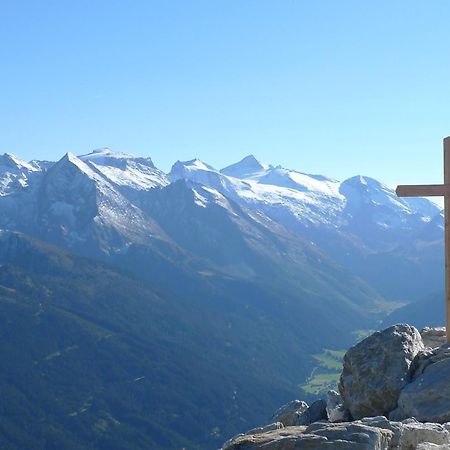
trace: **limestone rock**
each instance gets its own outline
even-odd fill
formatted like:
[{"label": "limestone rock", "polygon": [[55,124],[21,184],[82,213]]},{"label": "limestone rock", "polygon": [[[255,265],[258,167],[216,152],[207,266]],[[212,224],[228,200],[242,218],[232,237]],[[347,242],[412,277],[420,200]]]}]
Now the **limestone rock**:
[{"label": "limestone rock", "polygon": [[353,423],[361,423],[373,427],[387,429],[393,432],[393,436],[389,448],[399,450],[413,450],[417,448],[419,444],[426,443],[436,445],[446,445],[450,444],[450,433],[444,426],[434,423],[421,423],[412,417],[402,422],[389,421],[386,417],[372,417],[363,419]]},{"label": "limestone rock", "polygon": [[421,423],[414,419],[408,420],[407,423],[389,421],[386,417],[379,416],[375,417],[366,418],[354,422],[338,424],[325,424],[321,423],[313,424],[305,430],[305,433],[312,433],[322,435],[316,430],[325,429],[329,430],[336,425],[341,425],[348,430],[350,425],[364,427],[368,429],[376,428],[381,429],[388,430],[391,434],[389,445],[386,449],[399,450],[415,450],[419,444],[450,445],[450,436],[449,432],[444,426],[433,423]]},{"label": "limestone rock", "polygon": [[272,418],[272,422],[281,422],[285,426],[293,426],[298,424],[298,419],[301,414],[308,409],[308,405],[306,402],[298,400],[294,400],[284,405],[277,410]]},{"label": "limestone rock", "polygon": [[[255,428],[250,430],[245,433],[241,433],[227,441],[223,446],[223,448],[227,448],[235,441],[236,441],[243,436],[263,434],[274,430],[279,430],[284,428],[283,424],[280,422],[276,422],[262,427]],[[303,429],[304,430],[306,429],[306,425]],[[302,430],[296,430],[299,432]]]},{"label": "limestone rock", "polygon": [[422,423],[413,418],[400,422],[389,421],[386,417],[380,416],[366,418],[352,422],[332,423],[323,421],[314,423],[309,426],[295,426],[278,429],[276,424],[271,425],[272,429],[264,431],[257,429],[236,437],[226,443],[223,448],[227,450],[264,450],[322,449],[389,450],[414,450],[419,448],[428,449],[447,449],[450,445],[450,424]]},{"label": "limestone rock", "polygon": [[227,443],[222,450],[325,450],[384,450],[389,448],[392,432],[390,431],[352,423],[333,424],[325,423],[316,423],[305,429],[305,427],[288,427],[283,429],[270,431],[262,434],[238,436]]},{"label": "limestone rock", "polygon": [[421,337],[417,329],[405,324],[399,324],[373,334],[350,349],[344,357],[344,363],[339,385],[339,390],[344,400],[344,405],[350,412],[354,419],[359,419],[368,416],[387,416],[389,412],[396,408],[400,392],[407,383],[409,374],[409,366],[418,352],[424,350]]},{"label": "limestone rock", "polygon": [[412,369],[414,369],[412,375],[413,381],[404,387],[398,399],[398,408],[389,415],[391,419],[396,420],[408,417],[414,417],[423,422],[431,422],[444,423],[450,421],[450,346],[447,345],[433,350],[419,354],[414,363]]},{"label": "limestone rock", "polygon": [[423,351],[418,353],[414,359],[410,367],[410,376],[411,380],[415,380],[421,375],[423,374],[427,367],[431,365],[444,360],[450,358],[450,345],[444,345],[440,347],[432,349],[428,348]]},{"label": "limestone rock", "polygon": [[323,444],[328,440],[323,437],[309,434],[307,435],[304,434],[305,427],[294,427],[292,426],[284,429],[270,431],[265,433],[253,435],[240,435],[227,442],[222,448],[222,450],[255,450],[259,449],[270,450],[317,449],[321,449]]},{"label": "limestone rock", "polygon": [[245,435],[249,435],[254,434],[252,435],[264,433],[270,431],[276,430],[284,428],[284,425],[280,422],[276,422],[270,424],[263,427],[260,427],[254,428],[246,432]]},{"label": "limestone rock", "polygon": [[443,426],[435,423],[424,423],[416,422],[414,423],[409,423],[402,425],[400,444],[400,448],[403,450],[416,449],[421,444],[428,443],[426,444],[445,445],[450,445],[450,434]]},{"label": "limestone rock", "polygon": [[[393,434],[390,445],[390,449],[400,449],[400,440],[401,440],[403,424],[401,422],[397,422],[389,421],[386,417],[382,416],[372,417],[364,418],[357,422],[368,426],[390,430]],[[414,420],[412,421],[415,423],[418,421]]]},{"label": "limestone rock", "polygon": [[310,424],[318,421],[327,419],[327,412],[326,408],[327,404],[324,400],[317,400],[310,405],[303,413],[299,415],[295,424],[296,425],[310,425]]},{"label": "limestone rock", "polygon": [[420,443],[416,448],[416,450],[450,450],[450,445],[439,445],[431,443]]},{"label": "limestone rock", "polygon": [[347,422],[345,423],[315,423],[311,425],[305,430],[305,434],[312,434],[320,436],[325,436],[329,441],[334,442],[344,441],[353,444],[359,444],[359,446],[349,446],[348,448],[359,448],[363,449],[384,450],[389,448],[393,435],[390,430],[372,427],[363,424],[358,422]]},{"label": "limestone rock", "polygon": [[296,400],[280,408],[274,416],[275,423],[251,430],[244,435],[236,436],[224,445],[223,450],[325,450],[329,449],[356,450],[450,450],[450,344],[435,347],[443,335],[441,331],[433,329],[421,330],[428,347],[423,346],[421,335],[415,328],[407,325],[398,325],[374,334],[350,349],[344,357],[344,366],[339,386],[342,397],[335,391],[328,391],[326,400],[318,400],[309,406],[304,402]]},{"label": "limestone rock", "polygon": [[440,327],[434,328],[426,327],[420,331],[420,332],[425,348],[429,347],[430,348],[434,348],[442,346],[446,343],[446,332],[445,327]]},{"label": "limestone rock", "polygon": [[327,417],[330,422],[344,422],[350,420],[350,414],[348,410],[344,407],[343,402],[341,395],[337,392],[333,390],[329,390],[327,393],[326,407]]}]

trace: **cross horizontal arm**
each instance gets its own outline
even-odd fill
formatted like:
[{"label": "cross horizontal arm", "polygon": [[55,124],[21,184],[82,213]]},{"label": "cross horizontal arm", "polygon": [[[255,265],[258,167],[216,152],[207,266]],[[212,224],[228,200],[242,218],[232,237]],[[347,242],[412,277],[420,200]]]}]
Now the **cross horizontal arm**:
[{"label": "cross horizontal arm", "polygon": [[396,191],[397,196],[402,197],[413,197],[444,196],[450,196],[450,184],[441,184],[437,185],[401,185],[397,186]]}]

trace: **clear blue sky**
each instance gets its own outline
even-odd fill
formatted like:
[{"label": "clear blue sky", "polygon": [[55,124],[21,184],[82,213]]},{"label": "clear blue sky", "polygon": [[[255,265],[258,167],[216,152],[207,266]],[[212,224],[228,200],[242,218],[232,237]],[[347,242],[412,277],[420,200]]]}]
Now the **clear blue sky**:
[{"label": "clear blue sky", "polygon": [[390,184],[442,181],[442,138],[450,133],[450,1],[273,0],[85,1],[34,1],[4,0],[0,2],[0,152],[9,151],[25,158],[57,159],[66,152],[85,153],[94,148],[108,146],[116,150],[151,156],[156,164],[167,171],[175,160],[198,157],[220,168],[252,152],[263,161],[314,173],[321,173],[341,179],[358,173],[373,176]]}]

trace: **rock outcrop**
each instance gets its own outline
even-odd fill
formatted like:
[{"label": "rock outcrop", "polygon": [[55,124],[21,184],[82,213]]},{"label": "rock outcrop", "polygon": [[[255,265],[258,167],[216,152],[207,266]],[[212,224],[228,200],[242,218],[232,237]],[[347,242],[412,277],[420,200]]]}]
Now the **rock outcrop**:
[{"label": "rock outcrop", "polygon": [[403,324],[393,326],[380,332],[376,332],[353,347],[346,353],[339,385],[339,389],[344,401],[344,405],[350,412],[353,418],[358,419],[368,416],[387,415],[397,406],[397,401],[401,390],[408,383],[409,368],[415,356],[424,349],[421,336],[417,329],[411,326]]},{"label": "rock outcrop", "polygon": [[337,392],[333,390],[327,391],[326,410],[327,419],[331,422],[344,422],[350,420],[350,412],[344,407],[341,395]]},{"label": "rock outcrop", "polygon": [[[272,423],[264,427],[251,430],[230,440],[224,445],[223,450],[292,450],[296,449],[401,450],[429,450],[433,449],[450,450],[450,344],[440,345],[445,338],[445,330],[426,328],[419,333],[415,328],[408,325],[396,325],[385,330],[375,333],[350,349],[344,357],[344,365],[339,386],[341,394],[335,391],[329,391],[326,400],[318,400],[309,406],[304,402],[296,400],[280,408],[275,415]],[[422,335],[425,340],[425,346],[422,341]]]},{"label": "rock outcrop", "polygon": [[326,405],[327,407],[326,401],[322,400],[318,400],[313,403],[299,416],[297,425],[310,425],[310,424],[321,420],[325,420],[328,418],[327,414]]},{"label": "rock outcrop", "polygon": [[282,406],[279,410],[278,409],[272,418],[272,422],[279,422],[286,426],[296,426],[309,425],[320,420],[324,420],[328,418],[327,409],[327,402],[323,400],[318,400],[314,402],[309,406],[305,401],[295,400],[287,404]]},{"label": "rock outcrop", "polygon": [[298,400],[294,400],[289,403],[281,407],[277,410],[272,418],[272,422],[279,422],[286,426],[292,426],[299,425],[299,417],[308,409],[308,405],[306,402]]},{"label": "rock outcrop", "polygon": [[307,450],[333,449],[352,450],[383,450],[388,448],[392,435],[390,430],[375,428],[358,423],[352,423],[332,424],[319,422],[305,429],[305,427],[289,427],[261,434],[247,435],[239,436],[227,443],[222,450]]},{"label": "rock outcrop", "polygon": [[405,386],[401,392],[398,401],[398,407],[390,413],[390,418],[397,419],[402,419],[408,417],[414,417],[421,421],[442,423],[450,421],[450,346],[446,345],[439,348],[418,355],[413,364],[415,371],[412,375],[413,381]]},{"label": "rock outcrop", "polygon": [[445,327],[440,327],[434,328],[426,327],[420,331],[420,333],[422,338],[423,344],[425,348],[435,348],[445,344],[446,342],[446,331]]},{"label": "rock outcrop", "polygon": [[352,422],[332,423],[324,421],[314,423],[307,427],[297,426],[278,428],[273,426],[269,432],[251,432],[235,437],[224,445],[223,450],[278,450],[309,449],[388,450],[414,450],[419,448],[426,449],[431,448],[450,449],[450,424],[421,423],[412,418],[401,422],[390,421],[385,417],[374,417]]}]

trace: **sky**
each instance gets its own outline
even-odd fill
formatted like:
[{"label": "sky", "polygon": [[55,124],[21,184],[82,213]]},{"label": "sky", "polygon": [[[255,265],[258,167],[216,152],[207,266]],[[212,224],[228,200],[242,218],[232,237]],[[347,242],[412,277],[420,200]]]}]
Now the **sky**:
[{"label": "sky", "polygon": [[56,160],[69,151],[80,155],[100,147],[151,157],[157,166],[167,171],[175,161],[198,157],[219,169],[252,153],[263,162],[341,179],[358,174],[371,176],[391,185],[399,183],[438,183],[442,181],[442,138],[450,134],[450,2],[446,0],[421,1],[301,0],[210,0],[48,1],[0,0],[0,153],[10,152],[23,158]]}]

